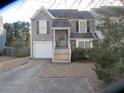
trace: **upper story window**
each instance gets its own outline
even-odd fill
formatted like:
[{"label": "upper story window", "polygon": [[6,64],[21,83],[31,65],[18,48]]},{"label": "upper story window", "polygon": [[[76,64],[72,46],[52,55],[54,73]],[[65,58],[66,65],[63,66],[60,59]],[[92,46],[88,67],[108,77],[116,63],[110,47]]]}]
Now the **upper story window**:
[{"label": "upper story window", "polygon": [[87,31],[87,21],[85,20],[79,20],[79,32],[82,33],[86,33]]},{"label": "upper story window", "polygon": [[45,20],[40,20],[39,23],[39,34],[46,34],[47,32],[47,21]]}]

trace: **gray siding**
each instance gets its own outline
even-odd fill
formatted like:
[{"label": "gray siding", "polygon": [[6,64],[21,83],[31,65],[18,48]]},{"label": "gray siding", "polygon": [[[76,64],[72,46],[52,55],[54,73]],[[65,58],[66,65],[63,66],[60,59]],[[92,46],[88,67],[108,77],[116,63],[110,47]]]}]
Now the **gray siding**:
[{"label": "gray siding", "polygon": [[[35,41],[42,41],[43,40],[48,41],[52,41],[53,37],[52,39],[53,35],[53,33],[51,32],[54,32],[50,30],[52,29],[48,29],[51,28],[52,20],[50,16],[43,10],[41,11],[40,11],[39,15],[38,13],[36,17],[31,20],[32,26],[32,40]],[[40,20],[47,20],[48,23],[49,21],[49,25],[47,25],[47,34],[38,34],[37,31],[38,27],[37,29],[37,22]]]},{"label": "gray siding", "polygon": [[[32,41],[43,41],[41,40],[48,41],[53,41],[53,31],[51,29],[52,24],[52,20],[51,15],[50,17],[48,13],[45,12],[47,11],[42,10],[38,13],[40,14],[35,15],[37,16],[31,20],[32,26]],[[38,31],[37,32],[38,28],[37,24],[38,26],[37,22],[40,20],[47,20],[48,23],[49,21],[49,25],[47,25],[47,34],[39,34],[37,33]],[[78,20],[79,19],[75,20],[70,20],[71,28],[71,33],[76,33],[79,31],[76,31],[80,28],[77,29],[76,23]],[[95,30],[95,20],[87,20],[87,19],[85,20],[89,21],[90,32],[94,32]]]},{"label": "gray siding", "polygon": [[[76,31],[80,29],[78,28],[77,30],[76,23],[78,20],[72,20],[70,21],[71,25],[71,33],[77,33],[79,31]],[[95,32],[95,20],[87,20],[89,23],[89,28],[90,32]]]}]

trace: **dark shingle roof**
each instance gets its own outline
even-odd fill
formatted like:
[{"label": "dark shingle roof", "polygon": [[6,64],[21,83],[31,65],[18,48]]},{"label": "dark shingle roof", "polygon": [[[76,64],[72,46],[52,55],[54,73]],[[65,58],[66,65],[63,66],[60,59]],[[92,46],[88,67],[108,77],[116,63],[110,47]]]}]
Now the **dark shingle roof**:
[{"label": "dark shingle roof", "polygon": [[71,27],[71,25],[68,19],[53,19],[52,26],[53,27]]},{"label": "dark shingle roof", "polygon": [[97,37],[98,39],[98,37],[97,33],[93,33],[96,39]]},{"label": "dark shingle roof", "polygon": [[91,33],[71,33],[70,38],[95,38],[93,34]]},{"label": "dark shingle roof", "polygon": [[99,15],[110,17],[111,15],[113,17],[124,16],[124,7],[122,6],[103,6],[99,8],[94,8],[93,11],[95,11],[96,14]]},{"label": "dark shingle roof", "polygon": [[60,18],[64,18],[77,19],[93,19],[93,16],[89,13],[91,12],[85,11],[79,11],[75,9],[49,9],[48,11],[54,16]]}]

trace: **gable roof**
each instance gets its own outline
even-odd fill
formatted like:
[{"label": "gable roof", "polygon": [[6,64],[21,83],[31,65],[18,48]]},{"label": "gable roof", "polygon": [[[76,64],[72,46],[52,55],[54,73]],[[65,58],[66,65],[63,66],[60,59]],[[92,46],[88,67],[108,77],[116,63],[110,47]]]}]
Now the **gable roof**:
[{"label": "gable roof", "polygon": [[41,8],[37,10],[31,18],[32,19],[36,17],[41,11],[45,11],[51,18],[54,18],[54,16],[50,13],[49,12],[47,9],[42,6],[41,7]]},{"label": "gable roof", "polygon": [[111,16],[112,17],[124,16],[124,7],[122,6],[103,6],[99,8],[93,8],[92,11],[93,11],[98,15],[109,17]]},{"label": "gable roof", "polygon": [[52,23],[52,27],[71,27],[71,25],[68,19],[53,19]]},{"label": "gable roof", "polygon": [[48,9],[49,12],[55,17],[59,18],[63,18],[76,19],[93,19],[93,17],[90,13],[89,11],[79,11],[75,9]]}]

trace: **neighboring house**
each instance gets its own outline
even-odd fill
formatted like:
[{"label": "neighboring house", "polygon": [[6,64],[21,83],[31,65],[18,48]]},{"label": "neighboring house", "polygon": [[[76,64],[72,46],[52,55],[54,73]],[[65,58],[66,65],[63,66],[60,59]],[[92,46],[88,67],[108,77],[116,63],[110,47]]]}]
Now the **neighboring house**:
[{"label": "neighboring house", "polygon": [[6,35],[5,31],[3,27],[3,19],[1,15],[0,18],[0,54],[2,54],[3,49],[5,46],[6,39]]},{"label": "neighboring house", "polygon": [[49,9],[47,10],[43,7],[37,11],[31,19],[32,26],[31,45],[31,57],[34,58],[51,58],[52,60],[52,62],[71,62],[71,49],[74,48],[78,47],[83,48],[91,48],[93,47],[93,43],[92,41],[97,37],[95,33],[95,21],[92,15],[87,11],[80,11],[72,9]]},{"label": "neighboring house", "polygon": [[[124,16],[124,7],[122,6],[103,6],[99,8],[92,8],[90,12],[91,12],[91,13],[94,17],[96,20],[96,27],[102,22],[101,19],[105,17],[108,17],[112,19],[113,20],[115,20],[122,16]],[[99,38],[103,39],[104,38],[104,34],[100,31],[99,32],[96,28],[96,32],[98,37]]]}]

